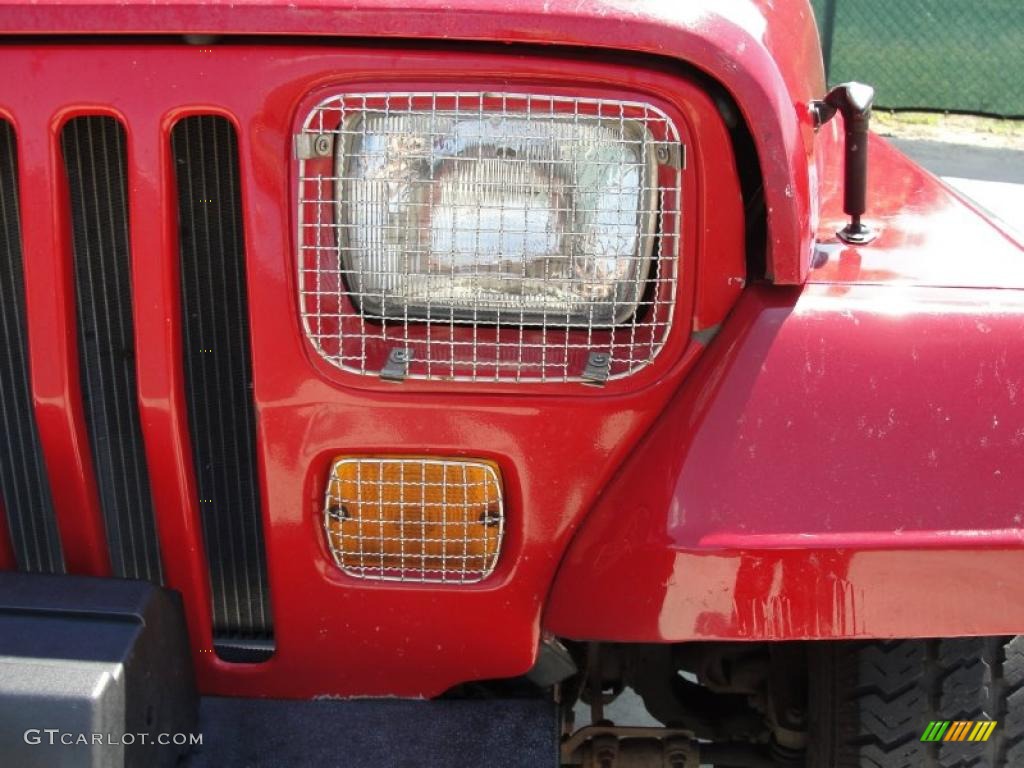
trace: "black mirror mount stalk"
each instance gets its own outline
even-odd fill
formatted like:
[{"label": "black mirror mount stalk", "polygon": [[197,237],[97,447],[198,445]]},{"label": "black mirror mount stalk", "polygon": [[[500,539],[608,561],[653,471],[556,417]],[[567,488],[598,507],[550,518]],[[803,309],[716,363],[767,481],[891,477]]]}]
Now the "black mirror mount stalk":
[{"label": "black mirror mount stalk", "polygon": [[861,220],[866,210],[868,161],[868,137],[875,92],[871,86],[856,82],[851,82],[835,86],[823,99],[812,104],[816,128],[820,128],[831,120],[837,112],[843,115],[845,135],[844,211],[850,218],[848,225],[837,233],[843,241],[853,245],[864,245],[875,239],[877,233]]}]

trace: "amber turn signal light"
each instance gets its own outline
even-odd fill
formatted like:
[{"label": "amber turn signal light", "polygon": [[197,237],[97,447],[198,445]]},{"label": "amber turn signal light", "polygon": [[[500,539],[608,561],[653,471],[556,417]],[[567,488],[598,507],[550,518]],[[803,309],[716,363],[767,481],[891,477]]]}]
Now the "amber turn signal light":
[{"label": "amber turn signal light", "polygon": [[503,490],[497,465],[490,461],[423,457],[338,457],[333,463],[326,492],[324,522],[329,547],[338,566],[346,573],[357,578],[414,582],[471,583],[482,581],[493,571],[498,559],[504,533]]}]

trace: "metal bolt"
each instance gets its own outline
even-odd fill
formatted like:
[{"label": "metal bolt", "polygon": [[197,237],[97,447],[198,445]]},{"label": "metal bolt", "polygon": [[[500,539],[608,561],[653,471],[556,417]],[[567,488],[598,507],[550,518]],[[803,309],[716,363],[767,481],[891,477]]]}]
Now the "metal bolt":
[{"label": "metal bolt", "polygon": [[609,356],[605,353],[594,353],[591,359],[594,364],[601,365],[608,362]]},{"label": "metal bolt", "polygon": [[393,350],[390,356],[391,360],[396,363],[401,363],[408,362],[408,355],[405,350]]},{"label": "metal bolt", "polygon": [[500,521],[499,514],[499,510],[497,504],[491,504],[479,515],[479,522],[483,523],[486,527],[497,527]]},{"label": "metal bolt", "polygon": [[666,146],[656,146],[656,159],[659,164],[668,164],[670,160],[669,151]]},{"label": "metal bolt", "polygon": [[330,136],[325,134],[316,135],[313,146],[316,154],[322,156],[326,156],[331,153],[332,145],[332,140]]}]

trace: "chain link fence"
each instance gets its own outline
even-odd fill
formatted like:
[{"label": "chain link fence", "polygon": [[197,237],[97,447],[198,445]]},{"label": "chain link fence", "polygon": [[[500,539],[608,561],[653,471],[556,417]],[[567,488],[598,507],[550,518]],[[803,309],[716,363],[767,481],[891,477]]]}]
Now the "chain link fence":
[{"label": "chain link fence", "polygon": [[883,108],[934,110],[974,113],[1006,117],[1024,117],[1024,0],[812,0],[820,29],[829,84],[860,79],[877,87],[877,104]]}]

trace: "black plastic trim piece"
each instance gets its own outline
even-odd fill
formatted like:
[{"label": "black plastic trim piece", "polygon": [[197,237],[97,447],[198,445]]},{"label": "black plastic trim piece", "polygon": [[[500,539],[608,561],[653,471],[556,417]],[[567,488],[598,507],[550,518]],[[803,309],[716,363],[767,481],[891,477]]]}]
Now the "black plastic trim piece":
[{"label": "black plastic trim piece", "polygon": [[113,572],[116,576],[161,582],[161,567],[154,512],[137,399],[131,283],[125,130],[115,118],[106,116],[82,116],[68,121],[61,132],[61,142],[70,196],[77,316],[77,338],[83,403]]},{"label": "black plastic trim piece", "polygon": [[18,569],[30,572],[64,572],[64,564],[46,468],[34,415],[30,383],[20,219],[20,207],[15,133],[9,122],[0,119],[0,507],[0,519],[5,510]]},{"label": "black plastic trim piece", "polygon": [[215,649],[227,661],[262,661],[273,653],[273,635],[256,455],[256,417],[253,401],[245,255],[237,139],[233,125],[224,116],[200,115],[183,118],[173,127],[171,141],[179,198],[179,234],[185,379],[193,457],[210,575]]},{"label": "black plastic trim piece", "polygon": [[[125,768],[175,768],[198,732],[198,700],[187,631],[179,594],[143,581],[113,578],[0,573],[0,748],[0,761],[9,766],[105,766]],[[45,729],[72,735],[72,739],[50,738]],[[95,732],[103,733],[103,739],[74,737]]]}]

